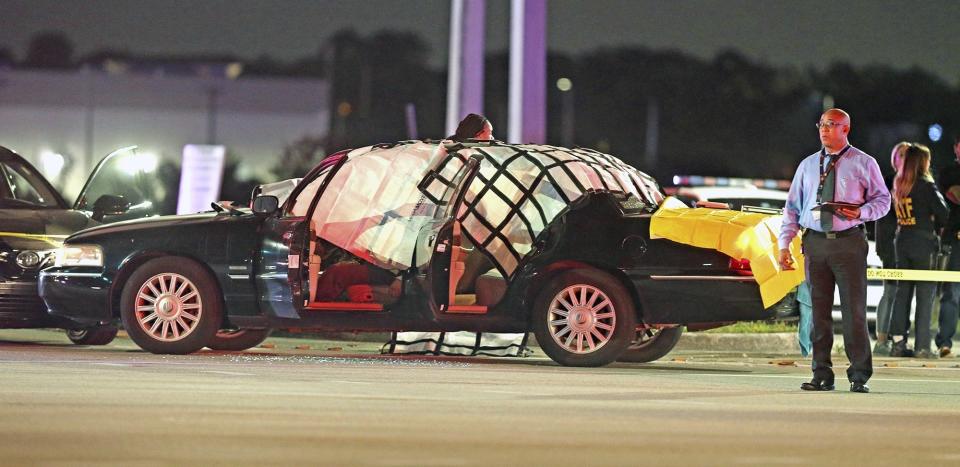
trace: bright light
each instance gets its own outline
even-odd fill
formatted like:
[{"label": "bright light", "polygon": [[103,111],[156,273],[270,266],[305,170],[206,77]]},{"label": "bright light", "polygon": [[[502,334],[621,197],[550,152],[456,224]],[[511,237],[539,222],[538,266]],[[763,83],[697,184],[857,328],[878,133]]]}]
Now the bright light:
[{"label": "bright light", "polygon": [[225,69],[225,74],[227,78],[233,80],[238,78],[242,74],[243,70],[243,64],[238,62],[234,62],[227,65]]},{"label": "bright light", "polygon": [[557,88],[561,91],[564,92],[568,91],[572,89],[572,82],[570,79],[563,77],[565,78],[559,78],[556,83]]},{"label": "bright light", "polygon": [[65,164],[65,159],[63,155],[47,150],[43,150],[40,155],[41,165],[44,173],[47,178],[56,178],[61,172]]},{"label": "bright light", "polygon": [[835,101],[832,95],[824,95],[822,99],[822,107],[824,111],[834,108],[835,104]]},{"label": "bright light", "polygon": [[146,173],[150,173],[155,171],[158,165],[158,158],[154,153],[137,153],[126,155],[119,162],[119,166],[122,171],[132,176],[141,172]]},{"label": "bright light", "polygon": [[941,138],[943,133],[943,129],[941,125],[937,124],[931,124],[928,129],[928,135],[929,139],[933,142],[938,142]]},{"label": "bright light", "polygon": [[70,266],[96,266],[98,267],[103,265],[103,256],[101,248],[96,245],[64,245],[56,251],[55,267]]}]

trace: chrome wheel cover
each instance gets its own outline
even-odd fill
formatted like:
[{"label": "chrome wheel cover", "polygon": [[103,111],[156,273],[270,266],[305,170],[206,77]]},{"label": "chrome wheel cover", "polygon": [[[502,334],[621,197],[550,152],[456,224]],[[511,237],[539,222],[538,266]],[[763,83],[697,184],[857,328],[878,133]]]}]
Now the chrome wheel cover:
[{"label": "chrome wheel cover", "polygon": [[199,325],[203,309],[202,300],[196,286],[185,277],[175,273],[161,273],[150,278],[142,284],[135,298],[135,317],[141,329],[156,341],[173,342],[181,340],[193,332]]},{"label": "chrome wheel cover", "polygon": [[577,284],[562,289],[551,301],[547,317],[547,328],[554,341],[567,351],[576,354],[588,354],[597,351],[612,339],[616,326],[616,315],[613,303],[603,291],[591,285]]}]

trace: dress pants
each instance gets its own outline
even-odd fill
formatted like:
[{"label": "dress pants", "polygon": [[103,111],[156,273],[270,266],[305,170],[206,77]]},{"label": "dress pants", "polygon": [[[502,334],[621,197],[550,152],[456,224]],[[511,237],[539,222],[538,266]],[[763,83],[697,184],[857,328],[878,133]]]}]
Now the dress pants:
[{"label": "dress pants", "polygon": [[[943,282],[944,292],[940,302],[939,323],[939,331],[935,338],[935,342],[938,347],[952,348],[952,340],[956,332],[958,317],[960,314],[960,283],[956,282]],[[960,271],[960,242],[954,241],[948,263],[948,270],[953,271]]]},{"label": "dress pants", "polygon": [[866,259],[868,248],[864,232],[859,229],[852,234],[837,238],[827,238],[821,234],[808,230],[803,237],[803,250],[805,258],[806,278],[810,285],[813,305],[813,354],[812,369],[814,378],[829,382],[834,381],[831,357],[833,342],[833,322],[831,314],[834,300],[834,288],[838,286],[840,294],[845,352],[850,364],[846,374],[850,383],[866,383],[872,375],[872,354],[866,318]]}]

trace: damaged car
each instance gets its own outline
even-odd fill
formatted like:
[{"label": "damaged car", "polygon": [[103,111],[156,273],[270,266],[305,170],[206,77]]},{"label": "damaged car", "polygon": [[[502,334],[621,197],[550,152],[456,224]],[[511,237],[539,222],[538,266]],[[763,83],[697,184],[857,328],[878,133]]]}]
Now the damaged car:
[{"label": "damaged car", "polygon": [[257,346],[274,329],[357,331],[422,331],[533,332],[545,353],[563,366],[600,366],[619,360],[652,361],[671,351],[684,326],[705,327],[717,323],[771,318],[773,303],[795,285],[762,261],[762,252],[749,256],[743,246],[766,247],[769,216],[728,211],[726,216],[667,203],[654,179],[611,155],[588,149],[497,142],[406,141],[345,151],[327,157],[300,180],[282,203],[270,194],[256,196],[250,208],[214,205],[215,211],[191,215],[157,217],[94,227],[67,237],[60,254],[85,261],[59,264],[40,273],[40,292],[52,315],[89,325],[120,320],[135,344],[153,353],[186,354],[204,348],[237,350]]}]

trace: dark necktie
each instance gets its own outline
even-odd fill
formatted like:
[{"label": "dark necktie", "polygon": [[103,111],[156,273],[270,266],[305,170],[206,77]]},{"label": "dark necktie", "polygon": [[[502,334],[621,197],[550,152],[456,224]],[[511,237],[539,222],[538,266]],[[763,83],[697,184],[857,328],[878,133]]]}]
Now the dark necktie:
[{"label": "dark necktie", "polygon": [[[828,202],[834,200],[836,167],[834,166],[832,170],[829,171],[824,181],[824,184],[822,192],[821,202]],[[820,225],[823,231],[828,232],[832,231],[833,227],[833,214],[825,210],[821,211]],[[833,165],[838,156],[836,155],[829,155],[828,158],[827,167]]]}]

